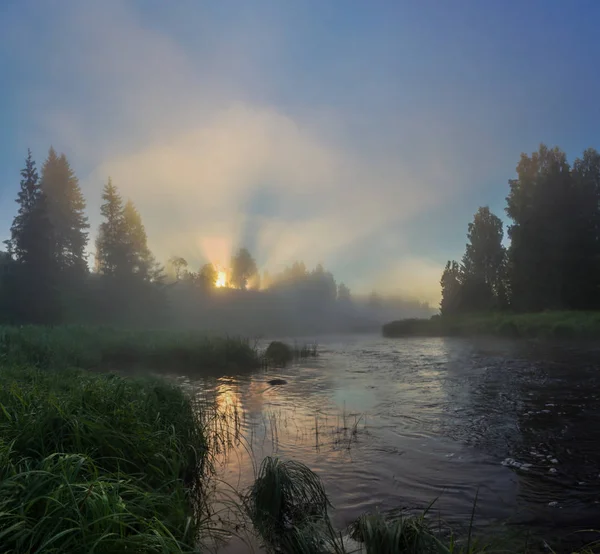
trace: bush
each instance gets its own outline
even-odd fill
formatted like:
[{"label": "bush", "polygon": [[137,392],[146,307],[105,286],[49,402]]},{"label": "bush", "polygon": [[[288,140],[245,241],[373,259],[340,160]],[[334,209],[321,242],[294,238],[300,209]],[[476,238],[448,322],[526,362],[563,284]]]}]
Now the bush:
[{"label": "bush", "polygon": [[281,365],[285,365],[294,359],[294,350],[288,345],[279,341],[274,341],[270,343],[265,352],[265,357],[268,364]]}]

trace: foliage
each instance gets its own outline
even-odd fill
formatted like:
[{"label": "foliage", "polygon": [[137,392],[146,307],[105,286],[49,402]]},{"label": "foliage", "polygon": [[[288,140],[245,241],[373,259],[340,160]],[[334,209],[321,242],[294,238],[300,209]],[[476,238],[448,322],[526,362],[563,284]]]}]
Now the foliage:
[{"label": "foliage", "polygon": [[246,340],[239,338],[206,337],[192,332],[141,331],[77,326],[43,327],[27,326],[23,327],[0,327],[0,360],[5,364],[43,368],[55,368],[74,367],[89,369],[106,368],[111,369],[139,367],[148,370],[183,370],[190,372],[208,373],[229,370],[246,370],[261,366],[260,354]]},{"label": "foliage", "polygon": [[572,168],[568,164],[565,153],[556,147],[551,149],[543,144],[532,155],[522,154],[517,167],[517,178],[509,180],[510,189],[507,199],[506,213],[513,223],[508,227],[510,245],[506,254],[502,245],[503,234],[501,221],[486,208],[480,208],[468,230],[469,241],[460,268],[453,261],[447,264],[442,277],[442,297],[441,312],[445,315],[512,309],[520,312],[549,310],[590,309],[600,308],[600,154],[594,149],[587,149],[581,158],[576,159]]},{"label": "foliage", "polygon": [[22,179],[17,199],[19,209],[11,227],[11,238],[5,242],[16,263],[12,266],[14,271],[4,277],[7,302],[4,307],[11,316],[12,322],[52,323],[58,319],[59,303],[56,287],[57,267],[54,249],[53,228],[49,220],[47,198],[40,188],[37,170],[29,150],[25,167],[21,172]]},{"label": "foliage", "polygon": [[365,545],[365,554],[431,553],[443,552],[440,541],[432,534],[423,517],[403,515],[399,517],[386,519],[381,513],[362,515],[352,526],[352,537]]},{"label": "foliage", "polygon": [[293,461],[284,462],[277,458],[266,457],[261,464],[257,478],[244,499],[245,508],[255,528],[263,539],[270,545],[277,545],[286,540],[290,530],[302,528],[306,525],[327,517],[327,510],[330,504],[322,484],[318,476],[303,464]]},{"label": "foliage", "polygon": [[106,553],[131,551],[140,552],[191,552],[196,528],[191,499],[200,492],[197,487],[206,454],[206,441],[191,401],[179,388],[163,381],[126,379],[110,374],[95,374],[76,371],[44,371],[4,367],[0,372],[0,529],[3,552],[41,552]]},{"label": "foliage", "polygon": [[236,254],[232,257],[231,264],[231,283],[234,287],[245,290],[250,279],[257,275],[258,271],[256,263],[252,256],[246,248],[240,248]]},{"label": "foliage", "polygon": [[198,276],[199,281],[200,279],[201,286],[208,290],[215,288],[218,277],[218,273],[213,264],[211,263],[206,263],[201,267]]},{"label": "foliage", "polygon": [[445,268],[440,281],[442,292],[442,297],[440,310],[443,315],[451,314],[461,312],[463,300],[463,282],[462,273],[458,264],[456,261],[448,261]]},{"label": "foliage", "polygon": [[185,270],[188,266],[188,262],[184,258],[180,256],[172,256],[168,262],[170,267],[173,269],[175,280],[179,280]]},{"label": "foliage", "polygon": [[64,154],[58,156],[52,146],[42,168],[40,185],[48,200],[48,208],[49,218],[53,228],[54,250],[60,271],[69,275],[80,275],[87,272],[87,266],[85,253],[88,237],[87,229],[89,228],[88,219],[85,214],[86,203],[80,188],[78,180]]},{"label": "foliage", "polygon": [[385,337],[424,336],[495,336],[521,338],[598,338],[600,334],[600,313],[579,311],[556,311],[525,314],[504,312],[498,312],[449,316],[434,316],[429,319],[408,319],[391,322],[383,326],[382,331]]},{"label": "foliage", "polygon": [[100,212],[104,219],[99,228],[96,243],[96,271],[103,275],[114,277],[123,272],[127,262],[127,246],[125,242],[125,236],[122,198],[117,188],[109,178],[103,190],[102,198],[104,202],[100,208]]},{"label": "foliage", "polygon": [[268,346],[265,352],[265,357],[268,363],[278,365],[284,365],[289,362],[294,358],[294,350],[288,345],[279,341],[272,341]]},{"label": "foliage", "polygon": [[351,294],[350,290],[344,283],[340,283],[338,286],[338,290],[337,297],[338,301],[342,303],[346,303],[346,304],[351,302]]}]

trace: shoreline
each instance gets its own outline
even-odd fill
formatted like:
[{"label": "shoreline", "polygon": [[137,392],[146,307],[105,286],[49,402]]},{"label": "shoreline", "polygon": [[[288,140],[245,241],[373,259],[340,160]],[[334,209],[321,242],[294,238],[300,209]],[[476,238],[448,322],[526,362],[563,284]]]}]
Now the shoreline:
[{"label": "shoreline", "polygon": [[600,338],[600,312],[548,311],[549,312],[515,314],[498,312],[494,313],[457,316],[434,316],[429,319],[405,319],[393,321],[383,325],[381,331],[383,336],[387,338],[418,337],[492,337],[538,339],[593,339]]}]

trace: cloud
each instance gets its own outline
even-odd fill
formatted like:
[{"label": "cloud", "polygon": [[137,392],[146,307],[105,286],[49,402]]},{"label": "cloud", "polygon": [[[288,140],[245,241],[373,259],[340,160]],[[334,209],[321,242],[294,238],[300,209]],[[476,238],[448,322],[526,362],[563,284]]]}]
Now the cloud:
[{"label": "cloud", "polygon": [[[386,252],[397,248],[398,263],[381,276],[379,267],[388,267],[389,263],[373,264],[373,285],[356,283],[369,291],[375,286],[388,290],[398,290],[416,297],[435,299],[441,267],[423,258],[403,257],[406,240],[385,235],[391,223],[398,229],[457,194],[466,181],[455,176],[470,171],[456,166],[461,138],[447,131],[443,122],[421,111],[392,113],[392,106],[365,105],[366,114],[360,115],[345,109],[343,96],[337,106],[320,105],[301,108],[270,100],[265,92],[274,78],[262,60],[265,49],[276,49],[281,32],[255,25],[236,42],[236,35],[211,33],[201,47],[184,45],[173,31],[161,30],[160,22],[148,23],[125,2],[101,2],[64,2],[60,13],[52,15],[50,38],[55,39],[52,68],[61,75],[61,82],[50,87],[43,97],[36,96],[41,136],[66,151],[75,166],[89,168],[81,178],[92,211],[97,212],[101,187],[109,175],[125,196],[133,199],[142,214],[153,250],[160,260],[177,253],[195,264],[207,259],[223,263],[235,247],[249,245],[262,265],[272,268],[301,258],[310,265],[340,257],[359,260],[366,254],[355,246],[379,233]],[[371,113],[379,127],[359,125]],[[341,279],[352,283],[352,275],[341,275]],[[76,84],[69,94],[68,80]]]}]

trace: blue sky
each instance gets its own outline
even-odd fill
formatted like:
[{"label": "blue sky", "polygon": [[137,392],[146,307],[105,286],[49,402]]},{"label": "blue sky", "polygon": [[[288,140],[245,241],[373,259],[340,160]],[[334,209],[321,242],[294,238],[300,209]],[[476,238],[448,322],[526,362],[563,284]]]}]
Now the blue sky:
[{"label": "blue sky", "polygon": [[183,254],[193,265],[205,260],[223,263],[236,246],[248,245],[262,266],[274,271],[299,257],[311,265],[321,261],[356,292],[367,292],[374,288],[435,301],[444,260],[462,255],[467,224],[478,206],[486,204],[503,217],[504,199],[521,151],[533,151],[541,141],[564,148],[572,161],[587,146],[600,147],[600,77],[598,73],[600,3],[594,0],[562,1],[329,1],[177,1],[141,0],[96,2],[3,0],[0,6],[0,122],[0,234],[4,239],[14,214],[19,172],[29,146],[40,166],[50,144],[66,154],[80,179],[88,204],[93,231],[97,227],[100,191],[108,176],[136,203],[144,218],[152,248],[160,259]]}]

